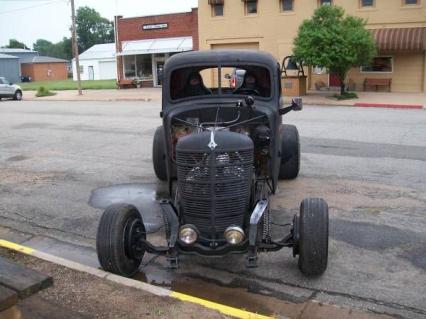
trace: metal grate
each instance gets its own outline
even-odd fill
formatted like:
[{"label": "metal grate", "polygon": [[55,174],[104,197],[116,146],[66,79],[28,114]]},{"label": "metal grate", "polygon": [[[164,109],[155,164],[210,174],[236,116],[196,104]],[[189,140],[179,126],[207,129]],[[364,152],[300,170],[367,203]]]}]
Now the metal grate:
[{"label": "metal grate", "polygon": [[223,238],[223,233],[228,226],[232,225],[243,226],[245,214],[248,208],[253,166],[253,149],[249,150],[199,152],[176,151],[176,159],[179,191],[181,196],[184,222],[195,225],[204,237],[211,239],[218,239]]}]

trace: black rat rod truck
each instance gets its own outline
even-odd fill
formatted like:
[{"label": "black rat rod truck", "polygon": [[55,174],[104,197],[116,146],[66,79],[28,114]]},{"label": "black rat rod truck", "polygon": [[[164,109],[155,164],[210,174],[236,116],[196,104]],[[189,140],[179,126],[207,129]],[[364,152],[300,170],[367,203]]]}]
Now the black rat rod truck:
[{"label": "black rat rod truck", "polygon": [[[301,271],[307,276],[318,276],[326,270],[328,255],[328,205],[322,198],[307,198],[302,201],[299,214],[295,215],[287,233],[277,240],[273,240],[271,232],[272,216],[269,197],[276,192],[278,179],[295,179],[299,173],[300,159],[299,135],[295,125],[282,125],[282,116],[292,110],[297,111],[302,109],[301,98],[294,98],[291,106],[283,107],[281,97],[280,66],[271,55],[259,51],[239,50],[212,50],[176,54],[168,60],[163,71],[162,106],[161,116],[164,124],[155,131],[153,146],[153,162],[156,175],[159,179],[168,183],[170,198],[160,202],[164,219],[164,226],[167,245],[155,246],[147,240],[144,224],[140,212],[133,205],[121,204],[113,205],[106,209],[101,218],[97,235],[97,252],[100,263],[104,270],[125,276],[132,276],[137,272],[145,252],[167,256],[172,267],[177,267],[179,254],[195,254],[205,256],[225,256],[232,253],[247,254],[247,267],[257,267],[258,252],[277,251],[284,247],[292,248],[293,256],[298,256],[298,264]],[[239,87],[231,85],[231,75],[236,70],[245,77]]]}]

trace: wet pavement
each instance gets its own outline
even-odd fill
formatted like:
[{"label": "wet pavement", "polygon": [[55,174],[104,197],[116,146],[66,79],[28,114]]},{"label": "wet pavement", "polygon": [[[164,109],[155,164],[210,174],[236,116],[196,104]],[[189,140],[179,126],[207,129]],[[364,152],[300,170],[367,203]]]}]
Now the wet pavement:
[{"label": "wet pavement", "polygon": [[[260,255],[258,269],[246,269],[244,255],[215,259],[187,256],[181,258],[180,269],[176,271],[168,269],[164,258],[146,255],[138,278],[147,282],[267,314],[290,311],[288,307],[294,307],[295,314],[311,299],[406,318],[426,318],[426,236],[425,232],[426,182],[426,111],[376,110],[308,107],[302,112],[289,114],[286,121],[297,124],[302,138],[302,168],[300,177],[293,181],[280,182],[278,194],[272,200],[273,219],[277,224],[290,222],[304,196],[322,196],[328,201],[330,208],[330,240],[329,265],[326,273],[319,279],[308,279],[301,275],[289,249]],[[141,211],[153,241],[158,242],[164,239],[158,200],[167,196],[166,185],[157,181],[153,173],[151,159],[152,137],[158,123],[158,103],[23,103],[3,102],[0,108],[0,207],[0,237],[12,239],[43,251],[98,267],[94,243],[98,222],[103,209],[113,203],[123,202],[133,204]],[[275,225],[274,234],[278,237],[283,233],[283,229]]]}]

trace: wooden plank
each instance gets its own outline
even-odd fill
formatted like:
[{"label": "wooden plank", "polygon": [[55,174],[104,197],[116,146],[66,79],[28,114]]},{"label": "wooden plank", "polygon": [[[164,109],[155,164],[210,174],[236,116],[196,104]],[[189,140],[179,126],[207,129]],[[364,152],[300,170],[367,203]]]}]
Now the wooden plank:
[{"label": "wooden plank", "polygon": [[10,308],[11,307],[15,305],[18,301],[18,296],[16,292],[5,287],[1,285],[0,286],[0,312]]},{"label": "wooden plank", "polygon": [[53,283],[52,278],[32,269],[25,267],[9,261],[4,258],[0,257],[0,284],[12,290],[16,291],[20,298],[25,298],[35,293],[52,285]]}]

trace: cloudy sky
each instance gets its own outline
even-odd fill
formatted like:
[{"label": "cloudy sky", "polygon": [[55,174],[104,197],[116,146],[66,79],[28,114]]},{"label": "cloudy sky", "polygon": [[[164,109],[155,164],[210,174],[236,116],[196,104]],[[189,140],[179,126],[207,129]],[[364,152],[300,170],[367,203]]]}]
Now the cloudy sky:
[{"label": "cloudy sky", "polygon": [[[7,44],[10,38],[14,38],[25,43],[28,47],[32,48],[32,45],[37,39],[42,38],[54,42],[61,40],[65,36],[70,37],[69,29],[71,22],[70,14],[71,12],[69,0],[0,0],[0,46]],[[113,21],[113,16],[119,14],[126,17],[188,11],[193,7],[197,6],[198,0],[75,0],[76,7],[83,6],[88,6],[94,8],[103,16]]]}]

